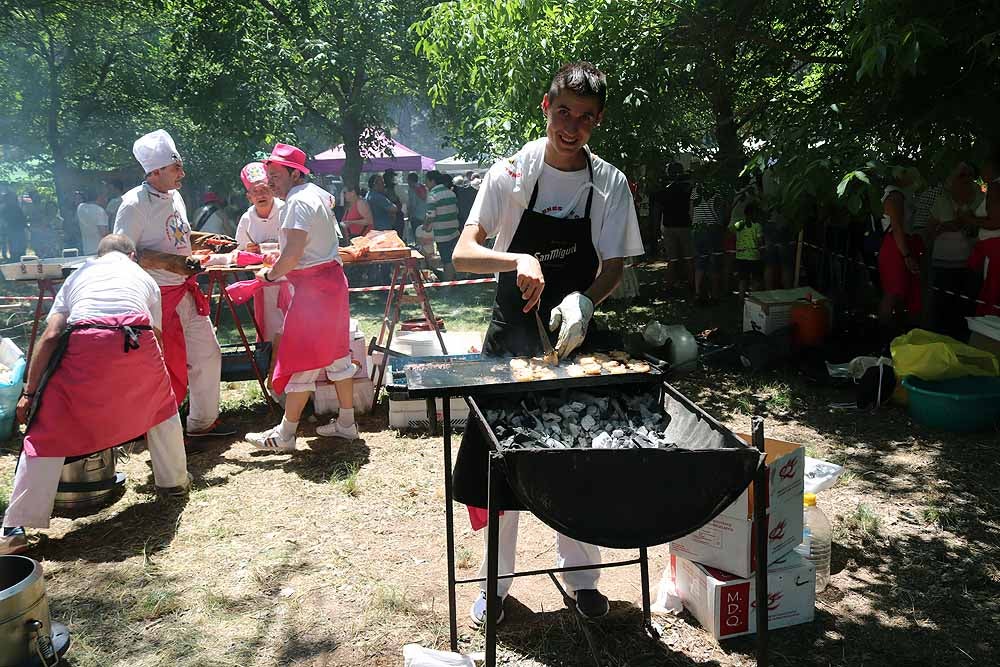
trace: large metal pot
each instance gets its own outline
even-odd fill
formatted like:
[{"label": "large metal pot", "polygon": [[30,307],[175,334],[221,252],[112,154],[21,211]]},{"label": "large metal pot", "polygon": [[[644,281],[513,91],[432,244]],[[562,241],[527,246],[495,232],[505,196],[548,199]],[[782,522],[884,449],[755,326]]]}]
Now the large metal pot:
[{"label": "large metal pot", "polygon": [[124,475],[116,474],[116,448],[110,448],[64,465],[55,501],[55,509],[78,511],[104,504],[117,487],[124,483]]},{"label": "large metal pot", "polygon": [[42,568],[39,563],[27,557],[6,555],[0,557],[0,667],[20,667],[28,665],[56,665],[69,644],[69,634],[65,627],[51,624]]}]

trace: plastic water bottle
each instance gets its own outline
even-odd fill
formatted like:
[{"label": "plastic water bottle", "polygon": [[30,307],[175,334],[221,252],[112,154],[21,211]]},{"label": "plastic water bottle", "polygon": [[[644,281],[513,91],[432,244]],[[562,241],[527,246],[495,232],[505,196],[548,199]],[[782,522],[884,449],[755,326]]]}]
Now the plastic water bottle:
[{"label": "plastic water bottle", "polygon": [[803,541],[795,550],[803,557],[813,562],[816,568],[816,593],[824,591],[829,582],[831,557],[832,529],[830,522],[822,511],[816,505],[816,494],[806,493],[803,498],[804,510],[804,518]]}]

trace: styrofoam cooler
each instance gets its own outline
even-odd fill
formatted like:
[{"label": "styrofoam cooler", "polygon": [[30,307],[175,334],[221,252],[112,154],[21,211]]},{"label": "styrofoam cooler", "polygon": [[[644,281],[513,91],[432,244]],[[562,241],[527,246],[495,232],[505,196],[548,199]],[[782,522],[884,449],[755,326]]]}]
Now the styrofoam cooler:
[{"label": "styrofoam cooler", "polygon": [[[427,411],[427,404],[425,400],[395,400],[389,399],[389,425],[394,428],[401,429],[421,429],[429,427],[429,421]],[[469,409],[463,398],[451,398],[450,403],[450,420],[453,427],[465,427],[468,421]],[[443,421],[443,406],[442,399],[438,398],[435,401],[435,410],[438,423]]]},{"label": "styrofoam cooler", "polygon": [[[365,414],[371,411],[374,401],[374,387],[369,375],[370,360],[368,356],[364,333],[360,328],[358,321],[352,318],[350,322],[351,342],[351,357],[357,368],[354,378],[353,394],[356,414]],[[327,414],[339,410],[339,402],[336,395],[335,387],[332,383],[318,382],[313,398],[314,409],[317,414]]]}]

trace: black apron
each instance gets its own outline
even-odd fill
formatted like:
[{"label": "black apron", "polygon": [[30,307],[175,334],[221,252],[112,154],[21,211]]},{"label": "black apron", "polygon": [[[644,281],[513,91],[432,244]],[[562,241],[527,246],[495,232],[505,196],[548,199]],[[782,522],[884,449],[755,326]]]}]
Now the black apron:
[{"label": "black apron", "polygon": [[[538,181],[507,252],[529,254],[539,259],[546,282],[538,308],[543,323],[548,324],[551,311],[571,292],[585,292],[595,282],[600,262],[592,238],[590,214],[593,197],[593,186],[589,190],[584,217],[573,219],[556,218],[533,210],[538,196]],[[486,334],[483,349],[484,356],[538,356],[543,352],[534,312],[523,313],[524,300],[516,281],[516,270],[499,274],[491,322]],[[485,508],[488,503],[488,440],[479,425],[471,423],[465,432],[456,460],[454,475],[455,499],[465,504]],[[524,509],[514,496],[503,475],[497,482],[501,510]],[[587,158],[590,181],[593,185],[593,166],[588,154]],[[556,333],[549,333],[551,342],[555,343]]]}]

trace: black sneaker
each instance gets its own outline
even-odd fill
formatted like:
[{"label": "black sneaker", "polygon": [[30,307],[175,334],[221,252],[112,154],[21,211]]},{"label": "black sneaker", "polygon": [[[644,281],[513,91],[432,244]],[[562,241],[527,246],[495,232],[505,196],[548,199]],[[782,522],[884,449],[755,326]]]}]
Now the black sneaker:
[{"label": "black sneaker", "polygon": [[195,431],[187,431],[186,436],[190,438],[203,438],[220,437],[233,435],[237,432],[234,426],[224,423],[217,419],[211,426],[206,429]]},{"label": "black sneaker", "polygon": [[575,592],[576,602],[576,608],[579,613],[586,618],[591,619],[601,618],[609,613],[609,602],[607,597],[595,589],[582,589]]},{"label": "black sneaker", "polygon": [[[486,594],[480,591],[480,594],[470,609],[470,617],[476,626],[481,626],[485,624],[487,607],[486,604]],[[499,608],[499,614],[497,618],[497,624],[501,623],[504,619],[503,598],[497,597],[494,599]]]}]

